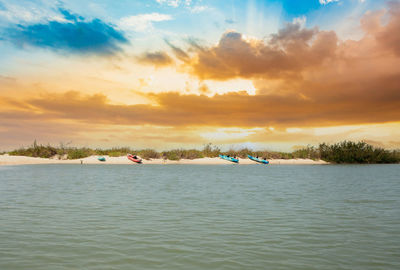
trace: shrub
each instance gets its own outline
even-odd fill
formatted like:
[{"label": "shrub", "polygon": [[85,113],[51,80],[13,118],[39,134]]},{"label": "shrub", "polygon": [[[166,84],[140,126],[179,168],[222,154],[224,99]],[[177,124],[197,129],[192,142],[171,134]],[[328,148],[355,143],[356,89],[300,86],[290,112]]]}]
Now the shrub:
[{"label": "shrub", "polygon": [[70,148],[67,150],[68,158],[69,159],[78,159],[87,157],[92,155],[96,153],[91,149],[87,148]]},{"label": "shrub", "polygon": [[292,153],[294,158],[306,158],[316,160],[316,159],[320,159],[320,153],[318,149],[317,149],[313,146],[306,146],[308,147],[297,150]]},{"label": "shrub", "polygon": [[216,146],[214,146],[210,143],[209,143],[205,145],[202,151],[202,155],[205,157],[218,157],[221,153],[220,149]]},{"label": "shrub", "polygon": [[178,152],[174,150],[170,150],[172,151],[168,151],[162,152],[162,156],[164,159],[173,160],[180,160],[181,158]]},{"label": "shrub", "polygon": [[364,142],[358,142],[345,141],[331,145],[328,145],[324,143],[319,145],[319,150],[321,158],[326,161],[338,163],[393,163],[400,162],[400,158],[396,151],[392,151],[386,150],[382,148],[376,148]]},{"label": "shrub", "polygon": [[153,159],[157,159],[161,157],[161,155],[156,151],[152,149],[145,149],[143,150],[137,151],[137,154],[144,159],[148,160]]},{"label": "shrub", "polygon": [[10,155],[14,155],[25,156],[34,157],[49,158],[54,156],[58,153],[56,148],[49,145],[48,146],[38,145],[36,141],[36,139],[30,148],[22,148],[9,152]]}]

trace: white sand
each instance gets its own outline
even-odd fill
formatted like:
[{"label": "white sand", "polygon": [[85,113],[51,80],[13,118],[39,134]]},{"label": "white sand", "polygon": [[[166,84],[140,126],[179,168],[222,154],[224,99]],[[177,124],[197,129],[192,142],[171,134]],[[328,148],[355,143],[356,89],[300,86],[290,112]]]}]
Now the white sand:
[{"label": "white sand", "polygon": [[[82,164],[106,164],[124,164],[139,165],[129,160],[128,160],[126,156],[114,157],[104,156],[106,159],[105,163],[97,160],[98,156],[92,156],[85,158],[73,160],[64,160],[41,158],[36,158],[21,156],[11,156],[7,154],[3,155],[0,155],[0,165],[14,165],[37,164]],[[234,164],[234,163],[218,158],[203,158],[194,160],[184,159],[175,161],[159,159],[143,160],[143,164],[186,164],[209,165],[213,165]],[[327,162],[320,160],[315,161],[310,159],[268,159],[271,165],[279,164],[286,165],[306,165],[328,164]],[[240,159],[239,165],[256,164],[255,162],[248,159]]]}]

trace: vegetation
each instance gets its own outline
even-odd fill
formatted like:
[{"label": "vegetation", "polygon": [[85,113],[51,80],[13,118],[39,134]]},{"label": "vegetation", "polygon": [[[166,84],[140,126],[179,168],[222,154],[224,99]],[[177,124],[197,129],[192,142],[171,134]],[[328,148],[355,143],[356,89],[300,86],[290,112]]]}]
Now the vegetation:
[{"label": "vegetation", "polygon": [[217,157],[221,154],[221,150],[216,146],[214,146],[210,143],[209,143],[204,146],[202,153],[204,157]]},{"label": "vegetation", "polygon": [[111,157],[115,157],[124,156],[133,151],[128,147],[122,147],[118,148],[114,147],[115,148],[107,149],[96,149],[94,154],[99,155],[107,155]]},{"label": "vegetation", "polygon": [[173,160],[188,159],[192,159],[201,158],[205,157],[201,151],[193,149],[188,150],[180,149],[176,149],[174,150],[166,151],[162,152],[162,157],[165,159]]},{"label": "vegetation", "polygon": [[298,158],[292,154],[294,153],[277,152],[273,151],[254,151],[247,148],[243,148],[239,150],[237,150],[231,149],[226,152],[222,153],[232,156],[236,156],[240,158],[247,158],[247,154],[255,157],[260,157],[268,159],[285,159]]},{"label": "vegetation", "polygon": [[161,154],[156,151],[152,149],[143,149],[145,150],[133,151],[134,152],[138,154],[138,155],[144,159],[148,160],[152,159],[156,159],[161,158]]},{"label": "vegetation", "polygon": [[49,145],[45,146],[37,144],[36,140],[35,140],[32,146],[28,148],[20,148],[20,149],[9,152],[10,155],[28,156],[31,157],[38,157],[49,158],[54,156],[58,154],[57,150],[56,148]]},{"label": "vegetation", "polygon": [[87,157],[93,155],[97,154],[96,151],[93,150],[88,148],[70,148],[68,149],[67,150],[67,158],[70,159],[78,159]]},{"label": "vegetation", "polygon": [[307,146],[307,147],[297,150],[292,153],[294,157],[306,159],[306,158],[316,160],[321,159],[321,156],[319,150],[313,146]]},{"label": "vegetation", "polygon": [[377,148],[370,145],[364,142],[358,142],[344,141],[332,145],[328,145],[324,143],[319,145],[319,149],[320,158],[324,160],[329,162],[340,163],[396,163],[400,162],[400,151],[392,151],[386,150],[382,148]]},{"label": "vegetation", "polygon": [[35,141],[29,148],[21,148],[7,153],[13,155],[48,158],[69,159],[78,159],[87,157],[93,155],[107,155],[113,157],[124,156],[129,153],[133,153],[140,156],[144,159],[156,159],[161,158],[170,160],[193,159],[207,157],[217,157],[221,154],[246,158],[248,154],[269,159],[285,159],[298,158],[321,159],[333,163],[400,163],[400,150],[395,150],[391,151],[370,145],[364,142],[357,142],[345,141],[330,145],[323,143],[316,147],[312,146],[308,146],[290,153],[269,151],[255,151],[245,148],[237,150],[233,149],[223,152],[219,147],[215,146],[210,143],[205,145],[202,150],[191,149],[187,150],[183,149],[176,149],[167,151],[159,152],[152,149],[134,150],[128,147],[124,147],[107,149],[92,149],[85,147],[80,148],[67,146],[69,144],[62,144],[58,147],[54,147],[50,145],[40,145]]}]

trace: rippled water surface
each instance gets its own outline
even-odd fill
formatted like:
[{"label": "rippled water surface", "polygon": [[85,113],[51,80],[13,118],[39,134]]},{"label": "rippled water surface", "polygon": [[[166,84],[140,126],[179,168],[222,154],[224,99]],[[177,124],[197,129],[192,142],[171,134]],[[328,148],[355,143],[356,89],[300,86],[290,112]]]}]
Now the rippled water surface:
[{"label": "rippled water surface", "polygon": [[400,165],[343,166],[258,166],[145,165],[141,166],[115,165],[35,165],[0,167],[0,269],[237,269],[400,269]]}]

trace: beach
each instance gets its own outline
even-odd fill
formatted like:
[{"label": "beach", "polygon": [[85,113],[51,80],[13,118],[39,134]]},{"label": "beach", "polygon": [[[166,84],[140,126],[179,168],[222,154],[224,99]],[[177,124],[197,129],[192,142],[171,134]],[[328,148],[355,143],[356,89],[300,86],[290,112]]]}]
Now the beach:
[{"label": "beach", "polygon": [[[52,158],[41,158],[21,156],[13,156],[6,154],[0,155],[0,165],[13,165],[46,164],[105,164],[103,165],[112,164],[122,164],[141,165],[128,160],[126,156],[115,157],[103,156],[107,159],[104,163],[98,160],[98,156],[92,156],[80,159],[68,160]],[[177,161],[171,160],[157,159],[143,160],[143,164],[163,164],[167,165],[172,164],[181,164],[204,165],[214,165],[235,164],[233,163],[222,159],[216,157],[216,158],[185,159],[183,159]],[[268,159],[271,165],[311,165],[330,164],[322,160],[300,159]],[[239,165],[246,165],[257,164],[257,163],[248,159],[240,159]]]}]

